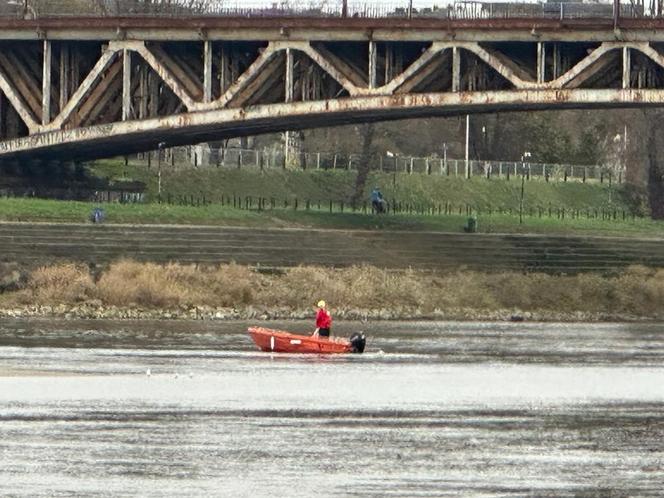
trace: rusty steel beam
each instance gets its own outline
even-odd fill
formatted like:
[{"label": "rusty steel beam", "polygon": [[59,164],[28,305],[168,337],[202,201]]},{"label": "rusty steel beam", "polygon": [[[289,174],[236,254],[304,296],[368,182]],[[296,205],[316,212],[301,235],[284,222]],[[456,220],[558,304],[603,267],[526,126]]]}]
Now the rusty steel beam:
[{"label": "rusty steel beam", "polygon": [[437,65],[433,62],[435,58],[445,51],[445,47],[438,44],[434,44],[429,48],[416,61],[384,87],[385,91],[389,94],[397,92],[402,93],[406,93],[410,91],[437,69]]},{"label": "rusty steel beam", "polygon": [[284,62],[286,51],[278,51],[273,54],[275,56],[270,58],[268,63],[262,66],[260,70],[249,82],[233,95],[226,105],[233,108],[242,107],[250,101],[255,100],[266,93],[273,84],[278,80],[283,81]]},{"label": "rusty steel beam", "polygon": [[300,129],[311,127],[347,123],[496,111],[515,110],[608,107],[633,107],[664,104],[664,90],[607,89],[601,90],[584,89],[540,90],[531,89],[493,92],[464,92],[383,96],[265,105],[244,109],[227,109],[198,112],[139,121],[117,122],[80,129],[53,131],[0,142],[0,158],[16,158],[25,155],[37,156],[56,152],[73,156],[100,157],[117,155],[117,144],[124,144],[133,151],[154,149],[159,141],[165,141],[169,145],[192,143],[207,139]]},{"label": "rusty steel beam", "polygon": [[461,68],[461,58],[460,49],[454,45],[452,48],[452,91],[456,92],[460,91],[461,81],[461,74],[460,76]]},{"label": "rusty steel beam", "polygon": [[450,19],[420,18],[411,20],[395,18],[374,19],[294,18],[165,18],[154,17],[144,18],[104,18],[65,17],[30,20],[0,19],[0,39],[15,40],[39,40],[46,36],[52,40],[106,40],[201,41],[201,33],[205,33],[205,39],[212,41],[225,40],[248,40],[285,41],[289,40],[390,41],[543,41],[609,41],[620,39],[627,41],[664,41],[664,20],[648,18],[622,18],[616,27],[609,19],[543,19],[531,18],[509,19]]},{"label": "rusty steel beam", "polygon": [[201,97],[202,91],[197,82],[191,79],[184,69],[158,46],[147,47],[144,42],[136,42],[132,44],[133,50],[139,53],[146,63],[152,67],[152,68],[169,87],[188,109],[194,109],[197,104],[196,99]]},{"label": "rusty steel beam", "polygon": [[132,67],[131,58],[131,52],[125,48],[123,51],[123,82],[122,105],[122,120],[126,121],[130,119],[132,110],[131,105],[131,71]]},{"label": "rusty steel beam", "polygon": [[[303,82],[296,79],[295,64],[304,71],[314,66],[320,80],[326,72],[328,84],[319,86],[314,95],[307,90],[308,98],[320,98],[327,102],[361,102],[365,99],[396,95],[400,98],[410,98],[413,91],[428,92],[452,89],[451,94],[501,96],[522,94],[497,91],[503,88],[502,80],[494,87],[488,87],[476,77],[461,89],[463,64],[468,56],[474,64],[476,57],[508,82],[515,90],[549,92],[594,85],[599,88],[583,89],[596,92],[601,100],[608,75],[613,85],[618,77],[626,91],[630,85],[630,51],[640,52],[660,67],[664,67],[664,57],[649,42],[605,41],[561,75],[560,46],[552,44],[552,62],[547,61],[546,41],[534,41],[526,46],[515,44],[506,47],[446,36],[444,41],[433,39],[422,45],[422,53],[410,57],[406,68],[398,59],[403,50],[385,54],[385,81],[378,77],[378,43],[371,38],[357,52],[363,59],[350,61],[342,52],[344,46],[290,38],[269,42],[265,48],[259,48],[257,57],[242,74],[238,74],[247,57],[266,42],[261,39],[235,45],[229,51],[229,44],[214,44],[203,31],[201,37],[203,60],[198,46],[188,52],[176,50],[182,57],[170,55],[157,43],[150,49],[143,40],[110,40],[87,77],[82,71],[93,63],[89,46],[76,50],[74,44],[63,45],[60,55],[61,74],[60,99],[64,101],[68,92],[62,82],[84,80],[50,124],[51,60],[51,38],[44,39],[43,66],[38,67],[43,81],[34,82],[34,63],[27,69],[15,58],[25,47],[34,48],[35,44],[18,44],[14,52],[0,48],[0,85],[8,96],[8,100],[26,122],[30,134],[52,132],[99,117],[103,120],[114,119],[119,113],[125,121],[181,111],[209,113],[227,108],[241,108],[248,112],[254,107],[271,108],[264,103],[282,99],[289,103],[304,95]],[[122,98],[117,101],[102,96],[105,90],[115,88],[116,65],[110,64],[122,52],[123,86]],[[213,92],[214,48],[220,47],[220,87]],[[133,82],[132,51],[145,60],[137,80]],[[182,58],[193,54],[197,57],[196,70]],[[172,91],[158,92],[156,76]],[[120,106],[116,109],[95,109],[103,103]],[[140,100],[137,114],[131,113],[131,104]],[[424,93],[442,98],[451,98],[448,93]],[[597,45],[587,41],[581,46],[585,49]],[[545,82],[550,67],[554,76]],[[329,79],[335,80],[343,90],[339,90]],[[486,110],[495,104],[486,102]],[[69,64],[71,58],[81,63]],[[617,59],[622,53],[622,66]]]},{"label": "rusty steel beam", "polygon": [[253,63],[247,69],[215,103],[217,108],[222,108],[226,106],[240,94],[252,81],[258,77],[260,73],[274,58],[279,51],[286,48],[270,43],[263,51]]},{"label": "rusty steel beam", "polygon": [[307,54],[307,56],[336,81],[351,95],[356,95],[359,91],[364,82],[355,73],[353,69],[341,62],[338,58],[332,59],[329,53],[322,48],[315,48],[309,43],[299,43],[299,49]]},{"label": "rusty steel beam", "polygon": [[52,51],[51,42],[48,40],[44,40],[43,45],[43,63],[42,86],[42,124],[47,125],[51,118],[51,90],[52,84],[51,75]]},{"label": "rusty steel beam", "polygon": [[116,57],[89,95],[83,102],[75,116],[72,120],[75,126],[94,120],[104,109],[108,104],[115,93],[122,88],[123,81],[120,75],[123,71],[123,60],[118,57]]},{"label": "rusty steel beam", "polygon": [[594,67],[597,67],[598,61],[610,51],[617,49],[616,45],[607,43],[603,43],[586,57],[580,61],[568,71],[555,80],[549,82],[549,86],[561,88],[569,86],[573,84],[577,86],[584,80],[586,79],[585,74]]},{"label": "rusty steel beam", "polygon": [[32,115],[39,117],[39,121],[41,121],[42,102],[41,101],[41,92],[39,88],[29,75],[25,69],[12,53],[4,53],[0,52],[0,66],[4,72],[6,77],[10,78],[14,82],[15,88],[21,95],[22,101],[26,103],[30,110]]},{"label": "rusty steel beam", "polygon": [[213,63],[212,65],[213,53],[212,42],[207,39],[204,43],[203,66],[204,66],[203,83],[203,100],[206,104],[212,101],[212,79]]},{"label": "rusty steel beam", "polygon": [[489,50],[485,48],[477,43],[456,43],[453,45],[464,49],[474,54],[482,60],[517,88],[532,88],[538,84],[532,81],[532,77],[512,60],[496,51]]},{"label": "rusty steel beam", "polygon": [[626,47],[623,47],[622,52],[622,88],[626,89],[630,87],[631,67],[631,57],[630,48]]},{"label": "rusty steel beam", "polygon": [[4,70],[0,67],[0,89],[22,120],[28,129],[29,133],[35,133],[39,128],[37,121],[37,117],[30,108],[19,91],[14,86],[5,74]]},{"label": "rusty steel beam", "polygon": [[47,126],[43,128],[48,131],[60,128],[68,120],[72,113],[78,109],[84,100],[92,90],[95,84],[99,78],[112,62],[119,51],[109,46],[102,54],[101,58],[97,62],[93,68],[74,93],[55,119]]}]

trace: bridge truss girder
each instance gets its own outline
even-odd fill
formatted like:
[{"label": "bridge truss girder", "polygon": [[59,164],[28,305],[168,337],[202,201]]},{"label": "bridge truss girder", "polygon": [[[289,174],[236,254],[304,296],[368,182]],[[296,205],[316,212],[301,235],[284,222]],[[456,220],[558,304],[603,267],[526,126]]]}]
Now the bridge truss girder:
[{"label": "bridge truss girder", "polygon": [[581,41],[495,41],[434,39],[430,41],[294,40],[235,41],[221,40],[183,41],[117,40],[78,42],[44,39],[0,43],[0,158],[59,151],[64,155],[93,157],[154,148],[160,141],[172,145],[258,133],[360,121],[479,112],[549,108],[659,105],[664,103],[664,51],[658,42],[610,40]]}]

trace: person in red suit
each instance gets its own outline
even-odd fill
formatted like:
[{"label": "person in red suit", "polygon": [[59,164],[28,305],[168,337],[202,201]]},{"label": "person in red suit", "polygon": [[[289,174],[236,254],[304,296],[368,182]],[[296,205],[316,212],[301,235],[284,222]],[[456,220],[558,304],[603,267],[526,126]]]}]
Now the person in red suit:
[{"label": "person in red suit", "polygon": [[326,307],[326,304],[324,300],[320,300],[317,304],[318,309],[316,315],[316,328],[313,334],[314,337],[322,337],[329,338],[332,320],[331,316],[329,312]]}]

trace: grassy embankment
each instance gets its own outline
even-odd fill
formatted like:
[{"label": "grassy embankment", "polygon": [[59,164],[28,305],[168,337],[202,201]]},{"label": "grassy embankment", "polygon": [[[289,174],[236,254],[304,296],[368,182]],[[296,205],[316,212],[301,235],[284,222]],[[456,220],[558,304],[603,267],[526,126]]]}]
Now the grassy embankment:
[{"label": "grassy embankment", "polygon": [[[255,226],[298,226],[334,228],[459,231],[467,218],[466,207],[479,211],[479,231],[487,233],[583,233],[603,235],[664,235],[664,225],[644,219],[631,219],[629,207],[622,198],[620,186],[596,183],[564,182],[545,182],[538,178],[526,182],[524,212],[528,214],[521,225],[518,216],[520,191],[520,182],[476,177],[470,180],[432,175],[373,173],[368,182],[368,189],[378,184],[386,197],[406,205],[423,206],[449,205],[454,214],[440,215],[396,214],[376,216],[348,210],[348,201],[352,192],[355,173],[344,171],[300,171],[296,172],[216,169],[172,171],[164,168],[162,180],[162,199],[171,198],[172,204],[105,205],[108,223],[165,223]],[[93,204],[86,203],[15,199],[1,199],[0,204],[0,221],[58,221],[85,222]],[[124,166],[115,161],[96,163],[90,170],[95,174],[113,181],[138,180],[146,183],[148,200],[156,198],[157,183],[156,170],[134,165]],[[219,203],[230,197],[275,199],[279,207],[287,199],[289,206],[264,211],[239,209]],[[618,220],[569,216],[576,210],[587,212],[615,212]],[[189,206],[176,204],[179,200],[193,197],[199,202],[203,199],[210,204],[203,206]],[[561,208],[566,210],[565,219],[558,218]],[[329,213],[329,201],[334,201],[334,212]],[[339,212],[341,202],[347,203],[344,212]],[[311,202],[309,210],[304,210],[306,199]],[[299,200],[297,212],[293,207],[295,198]],[[499,209],[513,214],[496,213]],[[628,219],[623,221],[623,211]],[[547,216],[550,208],[553,216]]]},{"label": "grassy embankment", "polygon": [[463,270],[441,274],[435,274],[412,271],[390,272],[371,267],[332,269],[313,267],[292,268],[279,274],[260,274],[244,266],[224,265],[207,267],[173,264],[164,265],[119,261],[95,276],[85,265],[63,264],[36,269],[14,291],[0,294],[0,314],[77,316],[82,317],[253,318],[299,318],[311,315],[311,301],[322,297],[330,302],[336,317],[349,319],[372,318],[504,319],[516,312],[534,319],[575,320],[662,318],[664,298],[664,269],[656,270],[635,266],[613,276],[582,274],[571,276],[556,276],[538,273],[524,274],[514,272],[484,273]]}]

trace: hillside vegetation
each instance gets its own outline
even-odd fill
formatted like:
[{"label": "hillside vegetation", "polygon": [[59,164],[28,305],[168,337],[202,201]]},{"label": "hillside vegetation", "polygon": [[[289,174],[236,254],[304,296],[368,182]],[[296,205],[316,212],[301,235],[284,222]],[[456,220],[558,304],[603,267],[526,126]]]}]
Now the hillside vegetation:
[{"label": "hillside vegetation", "polygon": [[[162,174],[162,200],[169,198],[174,202],[180,199],[195,197],[215,204],[231,196],[275,199],[278,203],[285,200],[349,202],[354,191],[356,171],[334,170],[290,171],[279,169],[270,170],[214,168],[173,170],[163,165]],[[468,205],[477,210],[519,209],[521,185],[520,178],[502,179],[475,177],[468,180],[458,177],[420,174],[386,173],[372,171],[367,181],[364,198],[368,201],[370,190],[377,185],[388,200],[417,205],[433,205],[449,203],[455,206]],[[607,208],[630,211],[631,207],[623,197],[623,186],[606,183],[570,181],[566,182],[546,182],[540,178],[533,178],[525,183],[524,208],[534,208],[598,209]],[[157,169],[133,165],[125,166],[117,161],[101,161],[91,166],[91,173],[112,180],[138,180],[147,184],[147,200],[156,200],[158,188]]]}]

